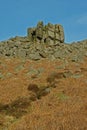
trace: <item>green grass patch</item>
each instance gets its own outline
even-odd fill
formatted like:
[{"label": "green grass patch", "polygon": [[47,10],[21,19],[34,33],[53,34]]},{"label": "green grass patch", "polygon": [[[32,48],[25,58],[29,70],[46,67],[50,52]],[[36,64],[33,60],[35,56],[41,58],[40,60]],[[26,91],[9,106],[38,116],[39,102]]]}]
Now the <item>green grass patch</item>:
[{"label": "green grass patch", "polygon": [[20,66],[19,64],[16,68],[15,66],[15,70],[17,73],[24,69],[24,65],[22,63]]},{"label": "green grass patch", "polygon": [[57,94],[56,95],[56,96],[59,100],[64,101],[69,99],[69,96],[62,92]]}]

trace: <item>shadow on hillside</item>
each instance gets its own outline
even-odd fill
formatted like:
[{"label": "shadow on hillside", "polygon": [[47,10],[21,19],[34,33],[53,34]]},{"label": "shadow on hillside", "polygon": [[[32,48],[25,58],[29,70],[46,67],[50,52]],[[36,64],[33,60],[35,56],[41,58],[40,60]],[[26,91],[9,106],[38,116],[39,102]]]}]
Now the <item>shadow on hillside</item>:
[{"label": "shadow on hillside", "polygon": [[13,117],[19,118],[25,114],[27,113],[28,106],[29,108],[30,106],[30,100],[26,98],[20,98],[16,100],[11,103],[6,105],[2,104],[0,104],[0,113],[2,113],[8,115],[15,116]]},{"label": "shadow on hillside", "polygon": [[58,73],[54,72],[49,75],[48,76],[46,80],[48,84],[47,86],[42,86],[44,87],[39,86],[36,84],[29,84],[27,88],[28,91],[32,93],[31,94],[30,97],[22,97],[17,99],[9,104],[1,104],[0,102],[0,113],[3,114],[4,114],[16,117],[17,118],[19,118],[28,113],[31,106],[31,102],[41,99],[42,97],[48,95],[50,92],[52,87],[53,88],[57,87],[56,84],[56,78],[58,82],[60,80],[58,79],[66,78],[66,77],[71,75],[71,74],[70,72],[66,72]]}]

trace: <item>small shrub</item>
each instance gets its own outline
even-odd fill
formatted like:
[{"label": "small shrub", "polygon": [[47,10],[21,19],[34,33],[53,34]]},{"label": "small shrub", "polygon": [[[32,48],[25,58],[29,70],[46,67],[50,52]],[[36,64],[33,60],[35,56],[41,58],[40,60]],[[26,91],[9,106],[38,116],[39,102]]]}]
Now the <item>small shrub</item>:
[{"label": "small shrub", "polygon": [[8,103],[7,105],[5,104],[0,103],[0,112],[3,112],[8,109],[9,105],[8,107]]},{"label": "small shrub", "polygon": [[0,111],[1,113],[5,113],[7,115],[16,116],[14,117],[18,118],[22,116],[27,113],[27,108],[29,107],[30,103],[31,103],[29,98],[25,98],[24,97],[20,98],[16,100],[11,103],[6,105],[2,104],[0,104]]},{"label": "small shrub", "polygon": [[30,100],[27,98],[22,97],[14,101],[10,104],[10,107],[14,109],[21,108],[25,108],[30,104]]},{"label": "small shrub", "polygon": [[36,93],[39,91],[38,85],[36,84],[29,84],[28,89],[28,90],[33,92]]},{"label": "small shrub", "polygon": [[16,118],[20,118],[22,116],[27,113],[27,108],[28,108],[30,104],[30,100],[27,98],[21,97],[23,98],[20,98],[14,101],[10,104],[9,105],[9,109],[7,109],[6,114],[9,115],[15,116]]},{"label": "small shrub", "polygon": [[63,77],[63,73],[60,73],[55,72],[51,73],[49,76],[48,74],[47,81],[49,86],[52,87],[56,87],[56,81],[54,80],[59,79],[61,79]]},{"label": "small shrub", "polygon": [[68,71],[66,72],[58,72],[60,73],[56,72],[52,72],[52,73],[48,75],[47,79],[46,79],[49,86],[52,87],[56,87],[56,85],[57,81],[63,78],[66,78],[71,76],[72,74],[72,73]]},{"label": "small shrub", "polygon": [[29,99],[32,101],[36,101],[37,99],[37,94],[35,93],[31,93],[31,95]]}]

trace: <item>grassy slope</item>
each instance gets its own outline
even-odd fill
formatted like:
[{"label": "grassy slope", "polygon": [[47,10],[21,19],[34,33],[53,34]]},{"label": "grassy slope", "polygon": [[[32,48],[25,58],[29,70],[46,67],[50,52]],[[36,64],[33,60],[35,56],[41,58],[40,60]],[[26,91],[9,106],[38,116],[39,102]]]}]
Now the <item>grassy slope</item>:
[{"label": "grassy slope", "polygon": [[[36,62],[34,61],[19,59],[0,59],[0,130],[7,128],[7,130],[86,130],[87,128],[87,80],[87,57],[86,59],[85,57],[84,62],[80,63],[71,62],[67,61],[66,63],[63,61],[59,60],[49,61],[45,59],[46,60],[41,60]],[[49,92],[45,97],[42,92],[39,99],[37,93],[28,89],[29,84],[36,84],[41,91],[40,90],[41,93],[43,89],[44,88],[48,87],[50,91]]]}]

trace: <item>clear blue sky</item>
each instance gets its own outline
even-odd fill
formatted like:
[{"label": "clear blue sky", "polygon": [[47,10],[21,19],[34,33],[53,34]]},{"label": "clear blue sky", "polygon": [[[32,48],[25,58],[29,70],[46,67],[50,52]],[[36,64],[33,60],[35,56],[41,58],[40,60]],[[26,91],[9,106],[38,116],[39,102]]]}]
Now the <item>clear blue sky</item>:
[{"label": "clear blue sky", "polygon": [[44,21],[45,25],[46,24],[49,22],[50,22],[54,24],[56,23],[61,24],[63,25],[65,32],[65,41],[68,42],[79,41],[85,39],[87,39],[87,0],[0,0],[0,41],[9,39],[10,37],[19,36],[26,36],[27,34],[27,28],[30,27],[36,26],[37,22],[40,21]]}]

